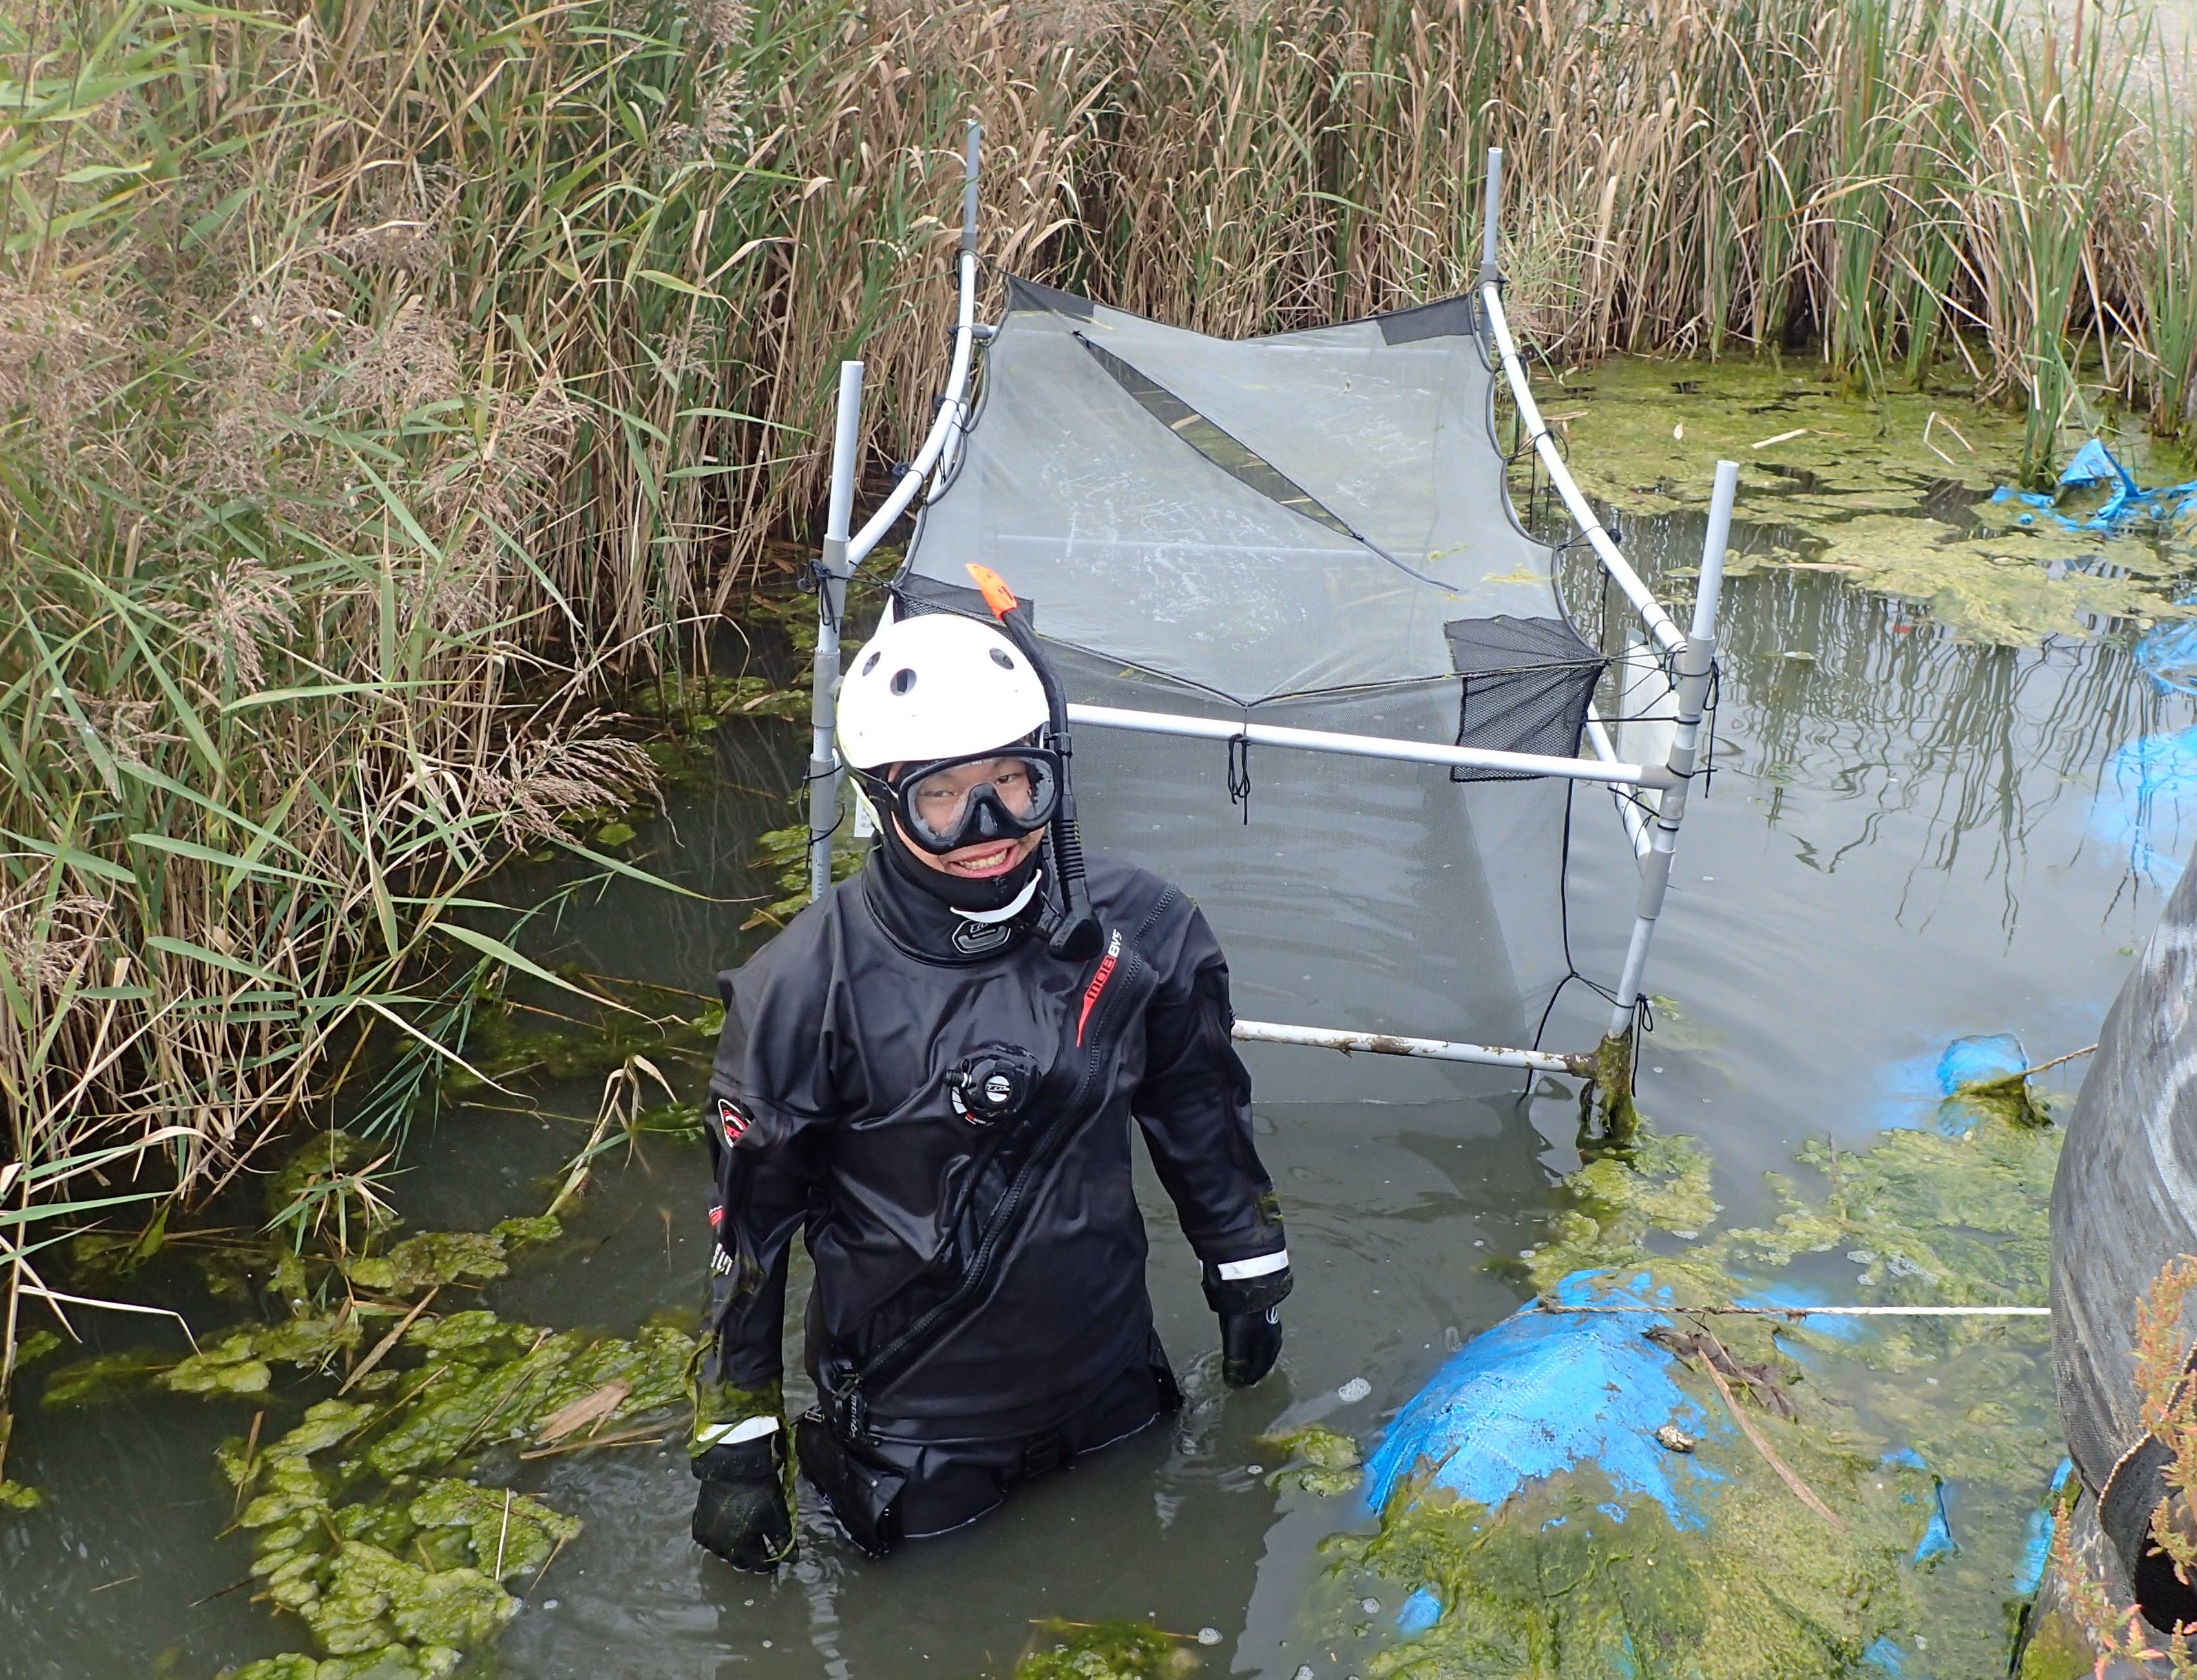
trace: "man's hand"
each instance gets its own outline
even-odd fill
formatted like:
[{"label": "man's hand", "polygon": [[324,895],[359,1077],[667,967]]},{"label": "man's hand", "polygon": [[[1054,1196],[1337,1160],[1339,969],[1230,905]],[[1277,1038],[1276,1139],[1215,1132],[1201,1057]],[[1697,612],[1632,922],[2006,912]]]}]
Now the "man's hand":
[{"label": "man's hand", "polygon": [[1262,1311],[1220,1314],[1225,1383],[1234,1388],[1255,1385],[1269,1373],[1280,1351],[1283,1335],[1277,1307],[1268,1307]]},{"label": "man's hand", "polygon": [[785,1432],[775,1427],[764,1435],[710,1447],[691,1459],[693,1473],[701,1481],[692,1532],[696,1542],[739,1569],[769,1573],[794,1550],[794,1537],[785,1477]]}]

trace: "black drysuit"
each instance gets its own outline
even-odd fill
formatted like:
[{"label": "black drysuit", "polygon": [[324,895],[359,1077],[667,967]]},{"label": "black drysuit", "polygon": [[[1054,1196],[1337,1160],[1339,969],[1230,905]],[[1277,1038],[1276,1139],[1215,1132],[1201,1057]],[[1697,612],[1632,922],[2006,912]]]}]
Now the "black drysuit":
[{"label": "black drysuit", "polygon": [[820,1402],[796,1433],[802,1469],[866,1550],[959,1525],[998,1502],[1008,1485],[1143,1427],[1178,1403],[1145,1289],[1145,1232],[1133,1191],[1129,1121],[1139,1124],[1220,1311],[1265,1310],[1287,1293],[1286,1269],[1232,1283],[1216,1280],[1284,1247],[1272,1185],[1252,1144],[1249,1077],[1232,1047],[1226,961],[1203,917],[1180,893],[1150,873],[1094,853],[1087,880],[1107,942],[1098,959],[1074,964],[1051,957],[1029,912],[1003,923],[973,922],[907,883],[881,856],[801,914],[752,961],[719,977],[727,1008],[706,1115],[717,1175],[711,1215],[723,1254],[705,1378],[736,1393],[770,1393],[778,1384],[789,1243],[801,1229],[815,1266],[806,1327],[806,1363]]}]

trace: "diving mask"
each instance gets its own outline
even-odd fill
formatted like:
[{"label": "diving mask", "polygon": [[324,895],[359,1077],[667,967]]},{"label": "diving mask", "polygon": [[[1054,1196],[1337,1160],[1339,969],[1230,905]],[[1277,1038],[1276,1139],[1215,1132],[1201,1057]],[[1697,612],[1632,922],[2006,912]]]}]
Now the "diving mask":
[{"label": "diving mask", "polygon": [[890,780],[873,773],[855,772],[872,802],[891,808],[910,843],[939,857],[988,841],[1016,840],[1046,827],[1058,807],[1062,779],[1060,757],[1049,749],[1018,745],[909,766]]}]

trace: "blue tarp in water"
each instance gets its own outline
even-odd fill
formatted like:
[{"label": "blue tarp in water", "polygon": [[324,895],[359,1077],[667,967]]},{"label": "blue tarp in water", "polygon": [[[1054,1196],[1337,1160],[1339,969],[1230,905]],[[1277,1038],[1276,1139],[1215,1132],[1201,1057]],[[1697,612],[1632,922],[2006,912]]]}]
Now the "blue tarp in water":
[{"label": "blue tarp in water", "polygon": [[2060,1502],[2074,1468],[2072,1459],[2063,1458],[2055,1472],[2043,1498],[2027,1519],[2023,1550],[2010,1586],[2014,1596],[2024,1600],[2033,1598],[2040,1590],[2049,1560],[2055,1533]]},{"label": "blue tarp in water", "polygon": [[2108,758],[2092,808],[2091,829],[2127,855],[2130,866],[2161,889],[2171,889],[2180,878],[2193,831],[2197,831],[2197,728],[2136,738],[2117,749]]},{"label": "blue tarp in water", "polygon": [[[1400,1487],[1438,1486],[1493,1509],[1527,1483],[1586,1463],[1598,1467],[1620,1495],[1655,1498],[1678,1528],[1702,1526],[1701,1500],[1716,1475],[1690,1457],[1675,1454],[1658,1444],[1654,1432],[1667,1422],[1699,1436],[1710,1420],[1674,1379],[1675,1358],[1643,1335],[1653,1324],[1669,1321],[1658,1312],[1549,1313],[1529,1304],[1453,1353],[1399,1415],[1366,1466],[1366,1498],[1376,1509],[1384,1509]],[[1603,1273],[1580,1272],[1563,1279],[1555,1292],[1561,1304],[1648,1306],[1646,1273],[1620,1287]]]},{"label": "blue tarp in water", "polygon": [[1881,1074],[1883,1097],[1875,1120],[1881,1129],[1936,1129],[1948,1135],[1962,1135],[1974,1125],[1977,1114],[1966,1105],[1949,1102],[1964,1085],[1998,1079],[2026,1069],[2031,1064],[2021,1040],[2013,1034],[1986,1034],[1953,1038],[1935,1053],[1927,1052],[1889,1064]]},{"label": "blue tarp in water", "polygon": [[2182,620],[2159,624],[2139,638],[2132,652],[2136,663],[2159,689],[2197,696],[2197,621]]},{"label": "blue tarp in water", "polygon": [[2141,521],[2171,523],[2197,517],[2197,480],[2144,490],[2098,438],[2091,438],[2071,461],[2058,481],[2061,490],[2104,484],[2113,486],[2109,500],[2088,517],[2077,517],[2059,512],[2059,495],[2018,491],[2006,486],[1995,490],[1991,501],[1997,503],[2015,502],[2038,511],[2019,516],[2017,524],[2033,524],[2040,513],[2070,530],[2119,532]]}]

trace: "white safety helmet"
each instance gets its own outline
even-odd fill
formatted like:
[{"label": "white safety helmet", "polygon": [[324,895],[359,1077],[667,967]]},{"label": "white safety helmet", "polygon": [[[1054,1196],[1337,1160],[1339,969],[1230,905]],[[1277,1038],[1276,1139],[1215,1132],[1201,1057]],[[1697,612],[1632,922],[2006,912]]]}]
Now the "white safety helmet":
[{"label": "white safety helmet", "polygon": [[893,764],[925,762],[979,754],[1021,740],[1048,724],[1049,712],[1042,684],[1022,653],[999,629],[954,613],[935,611],[885,622],[856,654],[843,683],[838,703],[838,732],[843,757],[855,770],[878,773]]}]

